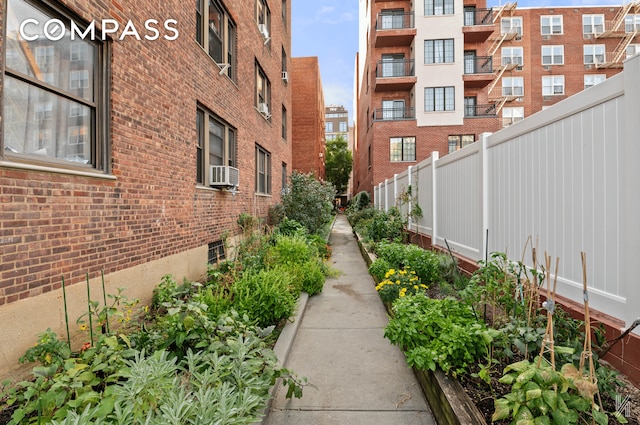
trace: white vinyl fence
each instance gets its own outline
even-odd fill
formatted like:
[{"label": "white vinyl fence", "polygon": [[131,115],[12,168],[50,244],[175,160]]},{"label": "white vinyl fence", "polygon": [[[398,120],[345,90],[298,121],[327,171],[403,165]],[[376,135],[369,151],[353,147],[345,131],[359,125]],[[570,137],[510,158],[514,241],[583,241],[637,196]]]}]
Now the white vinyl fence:
[{"label": "white vinyl fence", "polygon": [[[635,265],[640,259],[640,101],[640,54],[626,61],[624,71],[609,79],[494,134],[483,134],[479,141],[442,158],[435,155],[374,187],[374,204],[385,210],[397,205],[396,198],[408,189],[422,210],[422,217],[409,223],[411,230],[430,236],[435,245],[445,248],[445,239],[453,251],[473,260],[485,259],[487,252],[505,252],[513,261],[520,261],[529,237],[537,244],[539,261],[543,262],[546,251],[554,262],[559,256],[558,293],[579,303],[583,303],[581,251],[586,252],[590,307],[624,321],[629,325],[640,316],[640,281]],[[524,262],[532,266],[530,244]]]}]

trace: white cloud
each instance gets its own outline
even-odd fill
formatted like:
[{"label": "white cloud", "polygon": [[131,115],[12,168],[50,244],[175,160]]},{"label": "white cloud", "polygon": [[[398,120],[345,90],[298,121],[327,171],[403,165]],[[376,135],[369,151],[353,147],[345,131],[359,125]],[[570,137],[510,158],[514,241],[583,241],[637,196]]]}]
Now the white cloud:
[{"label": "white cloud", "polygon": [[325,105],[343,105],[349,112],[349,124],[354,121],[353,110],[353,88],[343,82],[335,81],[323,83],[323,90]]}]

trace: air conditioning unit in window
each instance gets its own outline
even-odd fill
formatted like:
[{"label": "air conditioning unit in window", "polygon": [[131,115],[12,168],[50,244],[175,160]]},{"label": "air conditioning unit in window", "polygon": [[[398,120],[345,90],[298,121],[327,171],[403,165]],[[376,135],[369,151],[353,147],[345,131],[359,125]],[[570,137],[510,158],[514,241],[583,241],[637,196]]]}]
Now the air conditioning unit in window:
[{"label": "air conditioning unit in window", "polygon": [[282,71],[282,80],[286,82],[288,82],[288,72],[286,71]]},{"label": "air conditioning unit in window", "polygon": [[268,105],[265,103],[259,103],[258,107],[258,111],[266,117],[268,118],[270,116],[269,109]]},{"label": "air conditioning unit in window", "polygon": [[269,37],[269,33],[267,25],[263,24],[258,24],[258,27],[259,31],[265,39],[268,39]]},{"label": "air conditioning unit in window", "polygon": [[229,166],[218,166],[214,165],[210,166],[209,181],[209,185],[214,187],[235,188],[239,187],[239,171],[237,168]]}]

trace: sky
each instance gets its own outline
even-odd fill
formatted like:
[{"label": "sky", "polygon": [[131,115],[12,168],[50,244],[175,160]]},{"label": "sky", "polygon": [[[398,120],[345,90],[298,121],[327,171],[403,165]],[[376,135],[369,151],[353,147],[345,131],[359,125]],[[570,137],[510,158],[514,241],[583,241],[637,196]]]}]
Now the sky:
[{"label": "sky", "polygon": [[[325,104],[344,105],[349,111],[349,120],[353,123],[353,88],[355,56],[358,49],[358,28],[359,0],[292,0],[292,57],[318,56],[325,100]],[[626,0],[526,0],[517,2],[518,7],[577,6],[612,5],[621,6]],[[495,7],[505,3],[505,0],[487,0],[487,7]],[[416,0],[416,4],[420,4],[422,0]]]}]

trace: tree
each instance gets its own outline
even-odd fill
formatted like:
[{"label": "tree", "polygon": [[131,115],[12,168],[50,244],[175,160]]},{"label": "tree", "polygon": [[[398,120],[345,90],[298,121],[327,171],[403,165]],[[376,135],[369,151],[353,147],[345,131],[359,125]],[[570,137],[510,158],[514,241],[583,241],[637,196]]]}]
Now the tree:
[{"label": "tree", "polygon": [[284,193],[282,197],[282,202],[286,217],[296,221],[303,225],[311,234],[318,233],[324,228],[322,227],[331,221],[332,203],[335,193],[335,188],[330,182],[321,182],[312,174],[304,174],[294,171],[290,178],[289,190]]},{"label": "tree", "polygon": [[344,193],[347,189],[349,179],[353,164],[352,153],[348,148],[348,143],[340,134],[336,139],[327,141],[326,144],[326,159],[325,166],[326,180],[332,183],[336,188],[338,194]]}]

